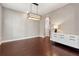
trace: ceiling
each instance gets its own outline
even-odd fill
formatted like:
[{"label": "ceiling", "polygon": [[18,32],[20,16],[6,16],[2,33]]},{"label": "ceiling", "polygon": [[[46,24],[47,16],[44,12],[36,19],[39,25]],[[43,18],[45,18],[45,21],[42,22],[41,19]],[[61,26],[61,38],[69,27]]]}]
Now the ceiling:
[{"label": "ceiling", "polygon": [[[62,7],[68,4],[69,3],[37,3],[39,4],[38,8],[38,12],[40,15],[44,15],[50,12]],[[8,8],[18,11],[22,12],[26,12],[30,10],[30,7],[31,3],[2,3],[2,6]]]}]

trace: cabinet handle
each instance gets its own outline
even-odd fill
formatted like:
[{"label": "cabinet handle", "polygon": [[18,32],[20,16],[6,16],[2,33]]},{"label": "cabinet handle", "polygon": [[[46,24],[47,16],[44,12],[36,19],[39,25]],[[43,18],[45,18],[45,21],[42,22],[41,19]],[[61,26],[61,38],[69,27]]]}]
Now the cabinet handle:
[{"label": "cabinet handle", "polygon": [[74,41],[76,40],[73,39],[69,39]]}]

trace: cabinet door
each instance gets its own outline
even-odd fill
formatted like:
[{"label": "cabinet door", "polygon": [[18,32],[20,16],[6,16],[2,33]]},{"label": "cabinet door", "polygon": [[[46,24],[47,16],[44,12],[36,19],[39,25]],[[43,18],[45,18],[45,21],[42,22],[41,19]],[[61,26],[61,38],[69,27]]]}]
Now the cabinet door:
[{"label": "cabinet door", "polygon": [[69,36],[69,46],[71,46],[75,48],[79,47],[78,46],[78,37],[76,36]]},{"label": "cabinet door", "polygon": [[53,33],[52,36],[52,41],[57,41],[57,34]]},{"label": "cabinet door", "polygon": [[64,34],[58,34],[58,41],[63,44],[64,44],[65,38]]},{"label": "cabinet door", "polygon": [[67,40],[68,42],[68,38],[67,35],[63,34],[60,34],[59,37],[61,43],[67,45],[68,44]]}]

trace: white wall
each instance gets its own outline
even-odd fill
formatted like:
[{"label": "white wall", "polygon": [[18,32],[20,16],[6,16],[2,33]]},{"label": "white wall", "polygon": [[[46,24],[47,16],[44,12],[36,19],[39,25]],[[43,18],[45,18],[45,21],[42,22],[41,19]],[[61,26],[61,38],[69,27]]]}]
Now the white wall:
[{"label": "white wall", "polygon": [[45,28],[45,21],[44,23],[45,19],[44,16],[40,21],[40,36],[43,37],[44,37],[44,35],[45,33],[44,34],[45,30],[44,32]]},{"label": "white wall", "polygon": [[[61,29],[62,29],[64,33],[75,34],[75,35],[79,35],[79,4],[71,4],[74,11],[73,10],[74,16],[73,17],[75,18],[71,19],[70,19],[66,21],[62,24],[61,25]],[[71,12],[70,11],[70,13],[71,13]],[[71,18],[72,18],[72,17],[71,16]]]},{"label": "white wall", "polygon": [[41,21],[40,19],[40,35],[41,37],[48,36],[50,35],[49,30],[50,32],[50,18],[48,16],[44,16],[43,14]]},{"label": "white wall", "polygon": [[[63,8],[60,8],[54,11],[49,13],[49,14],[46,14],[51,17],[51,22],[52,24],[56,24],[56,25],[62,25],[60,26],[60,30],[62,30],[64,34],[65,33],[65,34],[76,34],[79,35],[78,31],[79,32],[79,26],[78,27],[79,23],[78,23],[79,22],[79,18],[78,17],[79,17],[79,14],[76,14],[79,13],[79,7],[75,7],[79,5],[75,5],[75,4],[69,4],[63,7]],[[78,9],[75,9],[78,8]],[[78,10],[78,11],[77,10]],[[52,26],[53,26],[53,25]]]},{"label": "white wall", "polygon": [[79,35],[79,3],[78,3],[74,5],[75,11],[76,11],[75,14],[75,22],[76,34]]},{"label": "white wall", "polygon": [[36,37],[34,36],[39,36],[39,32],[40,28],[39,29],[40,24],[39,26],[39,21],[35,21],[26,19],[23,15],[24,14],[13,10],[12,10],[5,8],[3,8],[3,25],[2,23],[3,27],[3,41],[10,40],[20,39],[25,38],[27,39],[27,37],[34,37],[32,36]]},{"label": "white wall", "polygon": [[0,42],[1,44],[2,34],[2,8],[0,4]]},{"label": "white wall", "polygon": [[75,31],[76,27],[75,29],[75,24],[73,19],[69,19],[71,20],[68,20],[61,24],[60,27],[59,27],[62,32],[62,33],[67,34],[71,34],[75,35],[77,33]]}]

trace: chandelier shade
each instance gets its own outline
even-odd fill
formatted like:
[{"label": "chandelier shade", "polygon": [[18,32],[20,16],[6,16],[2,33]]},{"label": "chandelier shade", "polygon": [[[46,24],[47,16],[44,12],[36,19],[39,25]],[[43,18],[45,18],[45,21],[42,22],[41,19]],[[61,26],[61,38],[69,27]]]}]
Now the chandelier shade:
[{"label": "chandelier shade", "polygon": [[31,12],[26,15],[28,15],[27,18],[33,20],[40,20],[41,18],[41,16],[34,13],[31,13]]},{"label": "chandelier shade", "polygon": [[37,13],[32,12],[32,10],[28,13],[27,14],[27,19],[34,20],[40,20],[41,19],[41,15],[38,14],[38,4],[36,3],[32,3],[31,6],[31,10],[32,8],[32,4],[36,6],[37,7],[36,12]]}]

